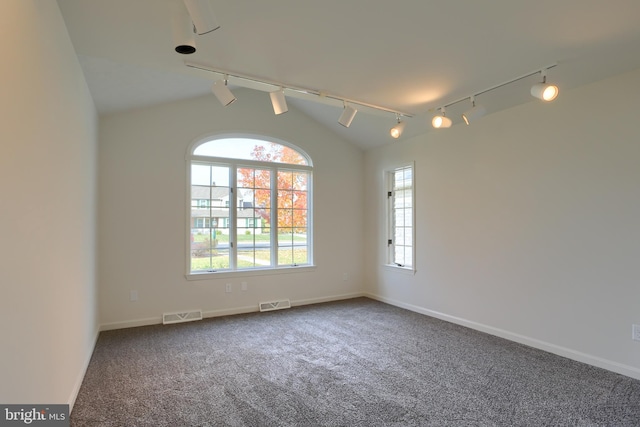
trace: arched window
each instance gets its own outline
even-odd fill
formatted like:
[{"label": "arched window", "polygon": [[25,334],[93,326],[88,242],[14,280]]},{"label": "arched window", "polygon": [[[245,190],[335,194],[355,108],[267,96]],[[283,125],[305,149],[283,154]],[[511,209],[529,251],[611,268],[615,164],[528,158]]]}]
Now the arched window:
[{"label": "arched window", "polygon": [[276,269],[312,265],[311,205],[312,163],[308,155],[298,148],[286,143],[263,139],[238,137],[219,137],[202,140],[193,145],[188,156],[190,186],[188,275],[198,276],[214,273],[243,270]]}]

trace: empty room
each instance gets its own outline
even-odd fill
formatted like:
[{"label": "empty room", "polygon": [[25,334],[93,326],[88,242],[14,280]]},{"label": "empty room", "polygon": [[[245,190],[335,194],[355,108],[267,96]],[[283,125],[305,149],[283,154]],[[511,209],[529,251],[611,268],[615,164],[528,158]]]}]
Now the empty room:
[{"label": "empty room", "polygon": [[147,426],[640,426],[640,221],[640,3],[632,1],[405,1],[91,0],[1,0],[0,9],[2,95],[0,101],[0,425]]}]

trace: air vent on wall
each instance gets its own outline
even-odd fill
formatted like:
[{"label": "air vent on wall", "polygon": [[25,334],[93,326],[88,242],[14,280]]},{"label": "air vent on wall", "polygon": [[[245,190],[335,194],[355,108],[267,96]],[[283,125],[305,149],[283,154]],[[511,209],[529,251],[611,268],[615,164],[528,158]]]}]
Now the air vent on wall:
[{"label": "air vent on wall", "polygon": [[261,312],[268,311],[278,310],[282,309],[286,309],[291,307],[290,301],[287,299],[283,300],[267,302],[263,302],[259,303],[259,307]]},{"label": "air vent on wall", "polygon": [[191,311],[170,313],[163,313],[163,324],[170,324],[186,322],[200,320],[202,320],[202,310],[195,310]]}]

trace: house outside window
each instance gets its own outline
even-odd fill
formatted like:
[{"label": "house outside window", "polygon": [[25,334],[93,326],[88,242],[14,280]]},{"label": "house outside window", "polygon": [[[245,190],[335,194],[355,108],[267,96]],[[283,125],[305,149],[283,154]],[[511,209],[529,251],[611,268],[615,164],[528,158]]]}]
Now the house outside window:
[{"label": "house outside window", "polygon": [[255,270],[270,270],[313,265],[311,210],[312,172],[311,159],[301,150],[289,144],[250,138],[218,138],[204,140],[195,144],[188,157],[190,203],[189,208],[189,243],[187,275],[193,278],[224,272]]}]

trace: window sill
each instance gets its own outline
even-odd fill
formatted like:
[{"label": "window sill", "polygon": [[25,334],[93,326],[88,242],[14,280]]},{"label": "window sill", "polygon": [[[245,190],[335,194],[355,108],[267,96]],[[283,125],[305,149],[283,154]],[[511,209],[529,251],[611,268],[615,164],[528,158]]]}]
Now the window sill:
[{"label": "window sill", "polygon": [[316,270],[316,265],[306,265],[304,266],[296,266],[276,268],[264,269],[238,270],[232,271],[208,272],[202,273],[190,273],[185,276],[188,281],[198,281],[236,277],[262,276],[275,275],[298,273],[308,273]]},{"label": "window sill", "polygon": [[384,264],[383,267],[386,270],[398,273],[411,275],[415,275],[416,271],[414,268],[410,267],[401,267],[394,264]]}]

